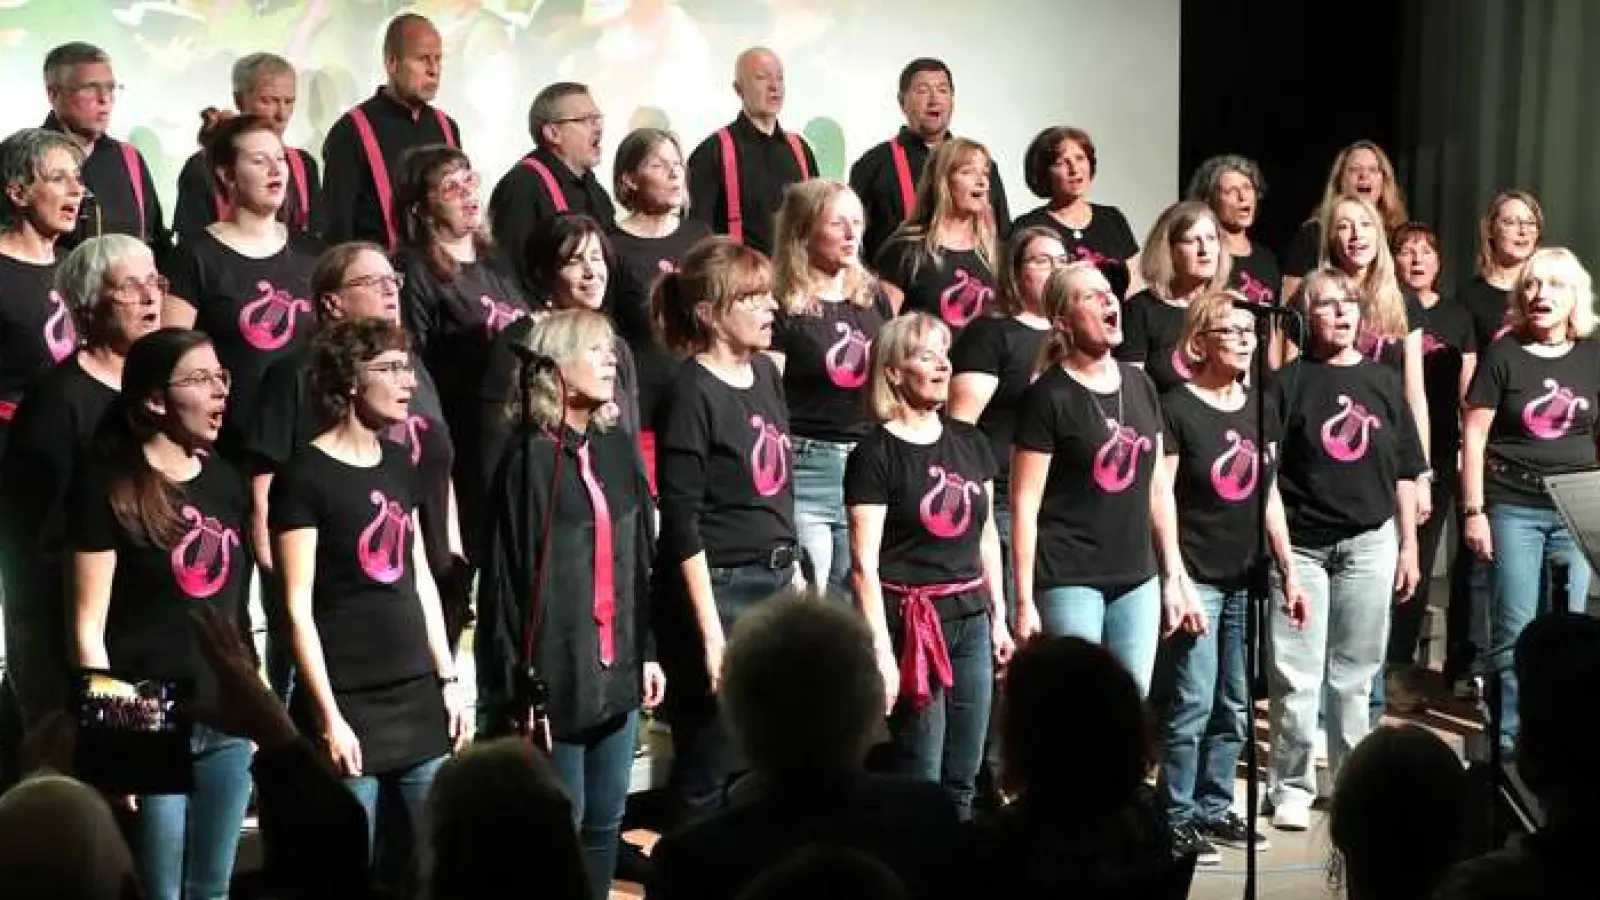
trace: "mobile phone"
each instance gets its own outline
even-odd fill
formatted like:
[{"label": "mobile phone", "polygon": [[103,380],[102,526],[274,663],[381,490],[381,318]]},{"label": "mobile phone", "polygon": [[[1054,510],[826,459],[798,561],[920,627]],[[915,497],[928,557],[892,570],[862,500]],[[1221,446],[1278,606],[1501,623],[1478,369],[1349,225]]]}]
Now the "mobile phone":
[{"label": "mobile phone", "polygon": [[189,794],[193,789],[191,739],[194,726],[184,710],[192,688],[185,680],[136,677],[104,670],[84,669],[73,672],[72,701],[77,728],[75,755],[75,776],[107,794]]}]

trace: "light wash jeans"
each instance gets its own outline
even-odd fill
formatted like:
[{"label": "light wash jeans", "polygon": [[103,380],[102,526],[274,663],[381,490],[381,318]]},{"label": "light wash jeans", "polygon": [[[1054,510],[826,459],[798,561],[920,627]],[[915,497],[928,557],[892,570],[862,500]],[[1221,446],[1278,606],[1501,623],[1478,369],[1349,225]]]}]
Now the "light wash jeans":
[{"label": "light wash jeans", "polygon": [[1292,547],[1295,574],[1310,597],[1311,611],[1305,629],[1296,631],[1282,612],[1282,586],[1274,579],[1274,605],[1270,614],[1269,717],[1272,740],[1272,758],[1267,793],[1274,807],[1312,804],[1317,796],[1314,744],[1320,713],[1326,722],[1330,773],[1335,779],[1353,748],[1370,732],[1369,695],[1373,678],[1383,665],[1388,641],[1394,575],[1398,557],[1398,537],[1393,522],[1324,547]]},{"label": "light wash jeans", "polygon": [[1196,590],[1211,627],[1204,635],[1176,634],[1168,640],[1172,681],[1170,702],[1159,719],[1164,748],[1160,767],[1166,791],[1169,819],[1175,824],[1205,825],[1221,821],[1230,812],[1234,799],[1235,774],[1247,731],[1249,698],[1245,667],[1245,638],[1249,599],[1248,587],[1223,588],[1197,583]]},{"label": "light wash jeans", "polygon": [[1132,674],[1143,696],[1148,696],[1161,629],[1162,606],[1160,580],[1153,577],[1141,583],[1113,588],[1066,586],[1047,589],[1038,593],[1036,600],[1042,630],[1047,634],[1076,636],[1105,646]]},{"label": "light wash jeans", "polygon": [[194,793],[140,796],[134,850],[141,879],[150,900],[224,900],[228,897],[241,830],[252,788],[250,769],[253,750],[249,741],[196,724],[192,736]]},{"label": "light wash jeans", "polygon": [[794,520],[799,544],[809,562],[808,583],[812,591],[849,603],[851,595],[849,584],[850,557],[847,516],[844,499],[844,477],[847,458],[855,444],[823,441],[797,437],[793,440],[794,464]]}]

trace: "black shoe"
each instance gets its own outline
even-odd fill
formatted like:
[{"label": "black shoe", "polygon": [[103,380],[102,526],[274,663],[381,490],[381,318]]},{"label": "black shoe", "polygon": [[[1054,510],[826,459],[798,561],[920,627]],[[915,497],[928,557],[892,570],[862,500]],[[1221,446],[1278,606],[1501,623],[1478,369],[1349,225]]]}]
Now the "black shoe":
[{"label": "black shoe", "polygon": [[[1230,811],[1221,820],[1196,826],[1195,830],[1199,836],[1215,844],[1235,849],[1243,850],[1247,848],[1250,831],[1250,825],[1238,815]],[[1265,835],[1257,830],[1255,844],[1256,851],[1264,851],[1270,848],[1270,842]]]},{"label": "black shoe", "polygon": [[1211,866],[1221,864],[1221,853],[1191,825],[1186,824],[1172,826],[1173,851],[1176,858],[1194,854],[1197,866]]}]

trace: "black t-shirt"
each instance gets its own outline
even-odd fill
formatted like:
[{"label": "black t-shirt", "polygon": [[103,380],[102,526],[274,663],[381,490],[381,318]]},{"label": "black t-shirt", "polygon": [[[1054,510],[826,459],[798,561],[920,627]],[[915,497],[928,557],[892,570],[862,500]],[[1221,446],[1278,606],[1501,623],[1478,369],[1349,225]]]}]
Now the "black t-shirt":
[{"label": "black t-shirt", "polygon": [[323,246],[318,238],[292,230],[283,248],[269,257],[257,258],[241,255],[204,229],[188,237],[180,247],[172,276],[172,292],[196,309],[195,328],[211,336],[220,361],[233,375],[222,436],[218,440],[219,450],[231,457],[242,446],[244,434],[254,413],[256,393],[268,367],[306,340],[314,321],[311,275]]},{"label": "black t-shirt", "polygon": [[670,380],[679,361],[656,338],[651,320],[650,293],[657,279],[668,272],[676,271],[681,261],[695,244],[712,235],[710,227],[696,219],[684,219],[672,234],[662,237],[644,238],[616,228],[609,235],[616,260],[608,293],[611,304],[610,313],[620,334],[632,350],[638,370],[641,423],[653,423],[660,394]]},{"label": "black t-shirt", "polygon": [[957,334],[975,318],[987,311],[995,295],[996,277],[976,250],[942,250],[938,261],[928,256],[920,238],[894,238],[884,245],[875,262],[876,271],[885,282],[899,288],[904,296],[900,312],[921,311],[941,319]]},{"label": "black t-shirt", "polygon": [[32,382],[75,350],[79,340],[72,313],[54,287],[55,264],[32,264],[0,253],[0,448],[5,440],[6,425],[15,413],[15,405]]},{"label": "black t-shirt", "polygon": [[1069,255],[1077,260],[1093,262],[1106,277],[1112,290],[1120,297],[1126,297],[1131,277],[1127,262],[1139,253],[1139,243],[1126,217],[1117,207],[1090,203],[1091,219],[1083,229],[1069,228],[1049,213],[1047,206],[1038,207],[1015,221],[1012,226],[1013,233],[1030,226],[1047,227],[1057,234]]},{"label": "black t-shirt", "polygon": [[176,508],[184,521],[184,533],[171,548],[136,543],[115,518],[109,499],[110,475],[99,463],[88,463],[72,491],[68,544],[76,552],[116,551],[116,563],[104,635],[110,668],[133,676],[194,679],[197,698],[203,703],[216,698],[215,681],[199,650],[189,615],[194,606],[203,604],[233,622],[245,606],[252,567],[248,542],[249,496],[242,477],[225,459],[207,455],[196,478],[176,485],[181,496]]},{"label": "black t-shirt", "polygon": [[882,296],[870,307],[861,307],[849,302],[819,302],[818,315],[779,315],[774,322],[772,350],[785,354],[784,388],[789,404],[792,435],[825,441],[852,442],[858,440],[870,426],[865,400],[870,373],[870,348],[885,320],[893,314]]},{"label": "black t-shirt", "polygon": [[1419,307],[1420,319],[1413,320],[1423,331],[1423,371],[1430,422],[1431,460],[1441,460],[1446,455],[1453,456],[1460,443],[1461,374],[1464,355],[1478,352],[1472,318],[1463,306],[1452,298],[1441,296],[1432,308]]},{"label": "black t-shirt", "polygon": [[268,518],[274,534],[309,528],[317,530],[313,614],[332,688],[341,692],[381,687],[428,675],[434,671],[423,612],[412,565],[413,517],[421,495],[420,478],[405,449],[385,440],[381,462],[373,467],[357,467],[338,461],[313,444],[305,445],[273,480]]},{"label": "black t-shirt", "polygon": [[1136,367],[1119,362],[1122,383],[1117,391],[1105,394],[1092,392],[1058,366],[1042,374],[1023,394],[1015,441],[1017,448],[1052,455],[1038,517],[1035,590],[1066,586],[1112,587],[1138,585],[1157,574],[1152,541],[1149,492],[1162,425],[1159,399],[1151,381]]},{"label": "black t-shirt", "polygon": [[1282,274],[1276,255],[1267,247],[1252,240],[1250,255],[1233,257],[1230,278],[1231,286],[1253,302],[1275,305],[1282,301]]},{"label": "black t-shirt", "polygon": [[1161,396],[1165,423],[1164,453],[1179,458],[1174,490],[1178,513],[1179,541],[1186,570],[1198,583],[1233,588],[1245,580],[1257,547],[1258,529],[1257,506],[1259,493],[1273,482],[1276,459],[1277,431],[1281,423],[1272,394],[1268,394],[1266,416],[1267,440],[1260,439],[1257,424],[1258,393],[1250,391],[1242,408],[1231,412],[1215,408],[1183,384]]},{"label": "black t-shirt", "polygon": [[1192,369],[1186,353],[1178,347],[1187,318],[1187,308],[1168,303],[1147,288],[1128,300],[1123,318],[1124,339],[1114,352],[1117,358],[1125,362],[1142,364],[1159,392],[1164,393],[1187,382],[1192,376]]},{"label": "black t-shirt", "polygon": [[656,431],[663,565],[675,565],[704,551],[711,567],[743,566],[766,561],[775,546],[794,543],[792,465],[788,410],[779,374],[773,361],[760,354],[753,358],[754,382],[748,389],[730,386],[693,358],[680,367],[660,407]]},{"label": "black t-shirt", "polygon": [[1476,346],[1484,351],[1505,333],[1507,309],[1511,299],[1511,292],[1494,286],[1480,276],[1476,276],[1460,291],[1460,300],[1472,318]]},{"label": "black t-shirt", "polygon": [[[1380,335],[1376,332],[1363,327],[1356,341],[1356,347],[1366,359],[1379,363],[1401,376],[1403,386],[1405,371],[1405,337],[1393,337]],[[1425,318],[1425,311],[1416,295],[1408,289],[1403,289],[1403,294],[1406,319],[1405,336],[1409,337],[1412,332],[1421,329]]]},{"label": "black t-shirt", "polygon": [[1317,268],[1320,258],[1322,235],[1319,222],[1313,219],[1304,222],[1294,235],[1289,246],[1284,255],[1283,272],[1285,276],[1303,278]]},{"label": "black t-shirt", "polygon": [[1400,378],[1393,370],[1365,359],[1347,367],[1301,358],[1281,369],[1276,383],[1285,420],[1279,482],[1292,541],[1299,546],[1326,546],[1380,526],[1396,514],[1396,481],[1415,478],[1425,467],[1414,418],[1405,404]]},{"label": "black t-shirt", "polygon": [[1017,426],[1020,403],[1024,391],[1032,384],[1040,347],[1049,332],[1033,328],[1015,318],[987,316],[974,320],[962,333],[951,352],[953,374],[972,373],[984,374],[997,378],[996,386],[976,425],[989,438],[992,454],[997,466],[996,479],[1001,480],[1008,478],[1012,443]]},{"label": "black t-shirt", "polygon": [[[997,470],[986,439],[973,425],[944,418],[942,432],[935,442],[925,445],[908,442],[881,424],[866,434],[848,458],[844,489],[846,506],[871,505],[886,507],[880,551],[879,574],[884,583],[911,586],[929,586],[966,582],[983,577],[982,534],[992,509],[985,487]],[[986,592],[977,590],[934,601],[943,618],[957,618],[984,609]],[[892,609],[899,607],[896,597],[886,591],[884,603]]]},{"label": "black t-shirt", "polygon": [[1595,426],[1600,398],[1600,342],[1582,338],[1563,356],[1551,359],[1533,355],[1514,335],[1496,340],[1482,357],[1466,399],[1467,406],[1496,410],[1486,449],[1485,500],[1490,503],[1550,508],[1551,502],[1539,484],[1517,475],[1543,476],[1592,469],[1596,466]]}]

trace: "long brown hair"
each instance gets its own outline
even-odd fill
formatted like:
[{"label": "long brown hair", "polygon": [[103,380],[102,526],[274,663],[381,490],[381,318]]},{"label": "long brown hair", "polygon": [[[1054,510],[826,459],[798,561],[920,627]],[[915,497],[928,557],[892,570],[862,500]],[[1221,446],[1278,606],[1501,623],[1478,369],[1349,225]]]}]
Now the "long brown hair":
[{"label": "long brown hair", "polygon": [[712,321],[745,296],[771,292],[773,285],[773,267],[762,253],[723,237],[702,240],[685,255],[678,271],[665,274],[656,283],[651,295],[652,320],[662,344],[670,350],[685,355],[701,352],[709,347],[712,337],[709,322],[698,314],[699,303],[709,304]]},{"label": "long brown hair", "polygon": [[194,330],[164,328],[139,339],[130,348],[124,362],[121,391],[107,411],[95,435],[92,447],[93,456],[108,471],[108,500],[117,523],[135,545],[168,549],[179,540],[186,527],[181,515],[182,493],[178,487],[149,463],[143,446],[163,430],[163,425],[147,405],[151,398],[166,393],[179,360],[193,349],[211,344],[209,336]]},{"label": "long brown hair", "polygon": [[[416,147],[406,151],[399,160],[394,192],[394,208],[397,212],[398,247],[416,253],[436,277],[447,283],[453,282],[460,276],[461,264],[437,241],[437,228],[430,211],[430,194],[446,176],[461,170],[472,170],[470,159],[464,152],[443,143]],[[492,252],[492,243],[486,230],[480,226],[473,238],[480,260]]]},{"label": "long brown hair", "polygon": [[[970,139],[954,137],[941,143],[933,152],[923,168],[917,183],[915,210],[890,236],[889,242],[904,241],[914,243],[918,252],[912,258],[910,278],[915,278],[917,270],[924,261],[931,260],[937,265],[942,259],[942,249],[938,242],[939,227],[951,214],[954,204],[949,184],[951,176],[974,157],[980,157],[986,169],[992,165],[993,157],[985,146]],[[977,218],[975,251],[984,264],[992,269],[997,255],[997,228],[990,211],[986,210]]]}]

